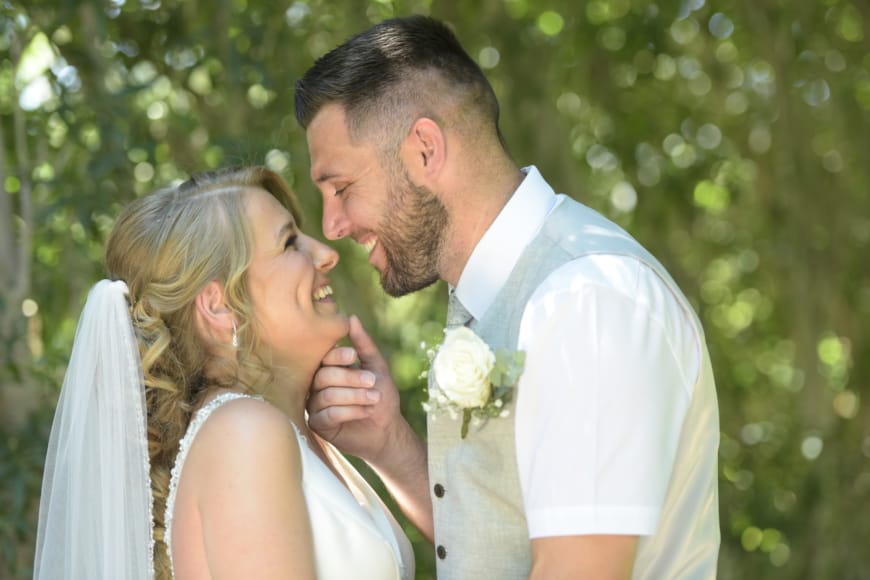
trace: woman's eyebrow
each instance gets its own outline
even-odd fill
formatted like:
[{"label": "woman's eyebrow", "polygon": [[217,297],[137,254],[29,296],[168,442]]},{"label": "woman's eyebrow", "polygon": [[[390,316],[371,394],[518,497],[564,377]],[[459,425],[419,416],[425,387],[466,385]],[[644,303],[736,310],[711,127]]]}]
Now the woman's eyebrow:
[{"label": "woman's eyebrow", "polygon": [[276,241],[279,245],[283,243],[284,238],[290,233],[294,233],[296,229],[296,225],[294,221],[290,220],[280,227],[276,235]]}]

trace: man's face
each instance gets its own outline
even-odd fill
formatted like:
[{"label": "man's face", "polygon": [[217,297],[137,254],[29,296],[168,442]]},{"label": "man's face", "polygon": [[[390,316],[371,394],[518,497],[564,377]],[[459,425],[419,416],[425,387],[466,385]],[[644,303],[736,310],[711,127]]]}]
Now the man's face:
[{"label": "man's face", "polygon": [[397,153],[395,159],[385,163],[373,144],[362,141],[355,143],[350,139],[343,107],[333,104],[325,107],[316,115],[307,130],[312,178],[321,191],[323,199],[323,229],[325,237],[334,240],[349,236],[368,250],[370,263],[380,272],[382,288],[391,296],[400,296],[427,287],[439,278],[443,241],[448,222],[447,210],[435,193],[412,183]]}]

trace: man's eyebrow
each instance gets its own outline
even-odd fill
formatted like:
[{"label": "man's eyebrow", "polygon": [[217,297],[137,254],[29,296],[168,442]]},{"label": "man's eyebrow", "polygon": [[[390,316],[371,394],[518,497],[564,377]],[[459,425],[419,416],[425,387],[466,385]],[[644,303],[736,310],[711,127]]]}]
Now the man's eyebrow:
[{"label": "man's eyebrow", "polygon": [[334,178],[339,175],[336,173],[325,172],[320,174],[314,178],[315,183],[319,184]]}]

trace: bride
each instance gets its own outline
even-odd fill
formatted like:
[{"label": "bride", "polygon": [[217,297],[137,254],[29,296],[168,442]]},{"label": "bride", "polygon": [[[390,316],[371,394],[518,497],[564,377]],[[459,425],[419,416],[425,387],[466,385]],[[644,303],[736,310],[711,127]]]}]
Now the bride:
[{"label": "bride", "polygon": [[376,494],[339,452],[308,429],[304,410],[312,378],[325,354],[348,332],[348,320],[338,312],[327,275],[339,260],[336,252],[298,230],[299,213],[291,190],[278,175],[261,166],[203,173],[176,187],[137,199],[121,213],[109,238],[106,259],[109,277],[92,288],[82,314],[52,429],[43,484],[35,563],[35,579],[244,578],[411,579],[414,567],[409,541]]}]

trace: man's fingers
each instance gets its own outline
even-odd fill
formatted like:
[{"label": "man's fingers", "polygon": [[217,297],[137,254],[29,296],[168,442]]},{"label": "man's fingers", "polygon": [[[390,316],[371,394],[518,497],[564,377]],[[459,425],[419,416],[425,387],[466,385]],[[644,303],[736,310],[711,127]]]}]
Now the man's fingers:
[{"label": "man's fingers", "polygon": [[356,351],[354,348],[345,346],[337,346],[332,349],[325,355],[321,364],[324,366],[349,366],[358,361]]},{"label": "man's fingers", "polygon": [[333,406],[327,407],[319,411],[309,413],[308,423],[312,430],[316,432],[328,440],[332,441],[344,425],[351,422],[366,419],[371,415],[368,407],[356,405],[351,406]]},{"label": "man's fingers", "polygon": [[369,370],[336,366],[324,366],[317,370],[315,374],[312,387],[314,392],[320,391],[332,387],[348,387],[358,389],[370,389],[374,386],[376,379],[375,374]]},{"label": "man's fingers", "polygon": [[312,394],[307,405],[309,413],[318,413],[329,408],[354,407],[361,407],[373,405],[380,400],[381,395],[377,390],[373,389],[350,388],[344,387],[330,387]]}]

